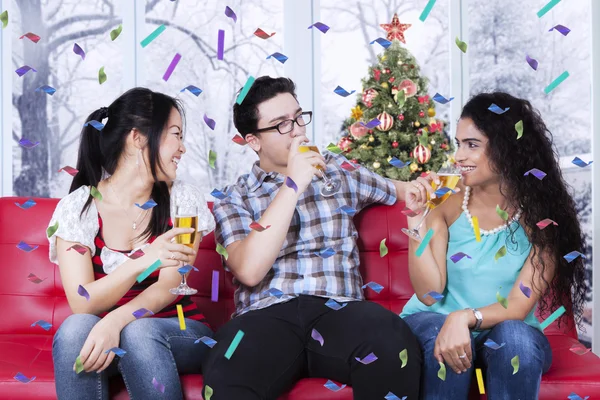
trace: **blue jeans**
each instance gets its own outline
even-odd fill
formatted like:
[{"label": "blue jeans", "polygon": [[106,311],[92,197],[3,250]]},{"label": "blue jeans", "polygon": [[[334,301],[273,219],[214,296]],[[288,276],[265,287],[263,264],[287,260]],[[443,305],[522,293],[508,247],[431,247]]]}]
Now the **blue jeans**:
[{"label": "blue jeans", "polygon": [[[448,399],[468,399],[475,359],[485,374],[485,389],[488,400],[537,400],[541,381],[542,374],[548,371],[552,361],[552,352],[548,341],[543,333],[519,320],[509,320],[499,323],[490,330],[482,331],[475,339],[471,334],[471,342],[473,361],[471,368],[465,373],[457,374],[451,368],[447,368],[445,382],[438,378],[439,364],[433,354],[436,338],[446,319],[446,315],[433,312],[420,312],[403,318],[418,339],[423,353],[423,368],[421,386],[422,398],[427,400]],[[499,344],[506,343],[502,348],[495,350],[483,345],[488,338]],[[515,355],[519,355],[519,370],[514,376],[511,360]]]},{"label": "blue jeans", "polygon": [[[202,343],[194,344],[194,341],[204,336],[212,336],[212,331],[203,323],[193,320],[186,319],[186,330],[180,330],[178,318],[142,318],[129,323],[121,332],[119,347],[128,352],[120,359],[116,356],[111,366],[99,374],[95,372],[75,374],[73,366],[91,330],[100,319],[96,315],[84,314],[73,314],[63,322],[54,336],[53,345],[53,357],[57,395],[59,400],[84,399],[109,400],[108,379],[121,373],[131,399],[183,399],[179,373],[200,373],[202,362],[208,351],[208,347]],[[154,388],[153,378],[165,386],[164,394]]]}]

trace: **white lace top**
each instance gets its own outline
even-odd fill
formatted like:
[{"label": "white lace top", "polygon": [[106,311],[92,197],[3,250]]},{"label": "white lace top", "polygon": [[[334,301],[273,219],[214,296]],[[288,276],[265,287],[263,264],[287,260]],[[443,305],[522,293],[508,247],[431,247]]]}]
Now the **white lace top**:
[{"label": "white lace top", "polygon": [[[94,202],[92,202],[86,212],[80,217],[81,212],[90,194],[90,187],[84,185],[60,200],[52,216],[49,226],[59,222],[58,228],[55,234],[49,238],[49,257],[51,262],[58,264],[56,245],[56,237],[61,237],[64,241],[76,242],[88,247],[94,256],[96,250],[95,239],[99,231],[98,212]],[[175,205],[196,206],[201,210],[198,219],[198,231],[202,232],[204,236],[215,229],[215,221],[200,190],[193,185],[179,181],[175,181],[171,189],[171,216],[174,221]],[[106,246],[102,249],[101,256],[105,273],[109,273],[128,260],[125,254],[112,250]],[[130,254],[149,245],[147,243],[132,250]]]}]

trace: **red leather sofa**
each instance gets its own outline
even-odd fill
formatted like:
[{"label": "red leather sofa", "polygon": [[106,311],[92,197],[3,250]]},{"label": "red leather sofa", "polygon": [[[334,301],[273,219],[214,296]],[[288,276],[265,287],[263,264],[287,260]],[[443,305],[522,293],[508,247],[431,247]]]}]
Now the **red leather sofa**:
[{"label": "red leather sofa", "polygon": [[[53,334],[65,318],[71,313],[62,288],[58,267],[49,262],[46,228],[58,199],[35,199],[37,205],[26,210],[19,208],[14,202],[22,204],[28,199],[7,197],[0,200],[0,399],[56,399],[51,351]],[[364,282],[376,281],[385,287],[379,294],[369,290],[365,292],[368,300],[379,303],[398,314],[413,291],[408,277],[407,262],[408,238],[399,231],[407,223],[401,212],[403,204],[393,206],[374,206],[357,215],[355,219],[360,236],[359,244]],[[543,378],[540,399],[567,399],[572,392],[595,399],[600,399],[600,359],[592,353],[577,355],[569,349],[577,342],[572,319],[559,331],[555,324],[546,329],[553,351],[553,366]],[[234,309],[232,298],[234,290],[230,275],[224,273],[219,255],[215,251],[214,239],[211,233],[202,243],[196,264],[200,271],[192,273],[189,280],[191,286],[199,289],[199,294],[193,297],[214,328],[218,328],[226,322]],[[287,400],[352,400],[352,392],[349,386],[335,393],[323,386],[326,381],[322,379],[303,379],[287,394],[280,398]],[[186,399],[201,399],[202,375],[186,375],[181,377]],[[212,270],[219,270],[220,289],[218,302],[211,302],[210,294]],[[129,399],[120,377],[111,382],[112,399]],[[388,255],[382,259],[379,254],[379,245],[382,238],[387,238]],[[39,248],[30,252],[24,252],[15,246],[22,241]],[[44,320],[53,324],[48,332],[38,326],[31,326],[36,320]],[[31,383],[22,383],[14,378],[19,372],[29,378],[36,377]],[[471,399],[481,398],[474,378]],[[36,284],[27,278],[31,273],[44,281]]]}]

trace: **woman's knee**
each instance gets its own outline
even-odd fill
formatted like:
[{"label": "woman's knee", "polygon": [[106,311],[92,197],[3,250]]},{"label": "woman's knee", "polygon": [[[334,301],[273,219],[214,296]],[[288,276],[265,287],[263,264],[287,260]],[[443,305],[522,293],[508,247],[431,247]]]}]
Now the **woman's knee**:
[{"label": "woman's knee", "polygon": [[69,346],[81,342],[81,343],[85,342],[89,333],[96,324],[101,320],[98,316],[90,314],[72,314],[64,320],[58,329],[53,340],[53,346],[64,344]]}]

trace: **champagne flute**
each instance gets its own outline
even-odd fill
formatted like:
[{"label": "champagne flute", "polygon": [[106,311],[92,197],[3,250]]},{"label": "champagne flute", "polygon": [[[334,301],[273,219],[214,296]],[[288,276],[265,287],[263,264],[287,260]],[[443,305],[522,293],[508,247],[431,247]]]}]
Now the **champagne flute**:
[{"label": "champagne flute", "polygon": [[[427,200],[425,212],[416,227],[412,229],[402,228],[402,232],[409,236],[411,238],[419,242],[423,240],[419,232],[420,229],[424,221],[431,211],[448,199],[453,192],[449,191],[443,195],[431,199],[428,190],[427,193]],[[436,188],[435,182],[431,182],[432,187],[437,190],[446,187],[453,190],[456,186],[461,178],[461,173],[459,168],[453,163],[448,163],[443,165],[441,169],[437,173],[441,184]]]},{"label": "champagne flute", "polygon": [[[175,237],[175,242],[193,248],[196,237],[196,235],[200,235],[200,240],[203,238],[201,232],[197,232],[198,226],[198,219],[199,211],[197,206],[176,206],[175,217],[175,227],[188,228],[194,228],[194,232],[179,235]],[[182,281],[178,287],[170,289],[170,293],[177,295],[192,295],[197,293],[197,290],[188,286],[186,280],[186,275],[193,267],[189,266],[185,266],[178,269],[178,270],[182,276]]]},{"label": "champagne flute", "polygon": [[[341,186],[341,180],[337,179],[328,178],[326,174],[324,169],[319,165],[315,167],[322,172],[322,176],[323,182],[320,192],[322,196],[327,197],[333,196],[335,194],[340,190]],[[299,153],[304,153],[309,151],[313,151],[320,154],[320,152],[317,146],[310,144],[306,144],[304,145],[300,145],[298,148]]]}]

